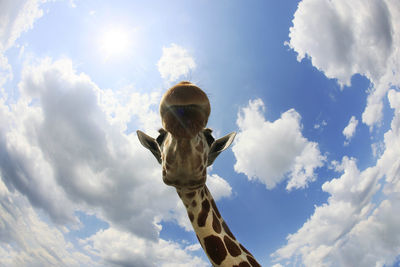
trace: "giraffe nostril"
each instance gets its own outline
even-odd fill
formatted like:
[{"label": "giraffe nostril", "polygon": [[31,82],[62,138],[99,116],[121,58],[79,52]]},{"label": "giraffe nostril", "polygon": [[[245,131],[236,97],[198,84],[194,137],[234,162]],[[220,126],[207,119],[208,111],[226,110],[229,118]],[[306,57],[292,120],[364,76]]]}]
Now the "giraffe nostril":
[{"label": "giraffe nostril", "polygon": [[183,116],[185,112],[184,113],[184,108],[183,107],[178,107],[176,110],[176,112],[179,116]]}]

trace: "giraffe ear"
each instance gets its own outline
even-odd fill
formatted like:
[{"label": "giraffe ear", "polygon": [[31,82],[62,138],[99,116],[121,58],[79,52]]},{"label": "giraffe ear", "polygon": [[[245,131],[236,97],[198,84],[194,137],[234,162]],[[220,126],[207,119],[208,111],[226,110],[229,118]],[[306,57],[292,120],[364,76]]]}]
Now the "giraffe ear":
[{"label": "giraffe ear", "polygon": [[149,136],[143,132],[139,130],[137,130],[137,135],[140,142],[144,147],[150,150],[160,164],[161,164],[161,152],[158,144],[156,140],[156,139],[153,138]]},{"label": "giraffe ear", "polygon": [[208,158],[207,166],[208,166],[212,165],[214,161],[221,152],[225,150],[230,146],[234,139],[236,135],[236,132],[233,132],[221,138],[214,141],[211,146],[209,151]]}]

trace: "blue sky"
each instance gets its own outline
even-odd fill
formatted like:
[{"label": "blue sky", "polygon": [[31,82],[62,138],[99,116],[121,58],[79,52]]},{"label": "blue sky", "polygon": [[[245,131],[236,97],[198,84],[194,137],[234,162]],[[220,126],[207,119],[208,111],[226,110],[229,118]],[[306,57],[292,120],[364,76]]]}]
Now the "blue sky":
[{"label": "blue sky", "polygon": [[209,125],[217,138],[235,130],[238,135],[231,148],[220,155],[209,171],[207,183],[224,218],[237,238],[249,249],[263,266],[398,266],[400,256],[400,197],[400,24],[395,18],[400,16],[400,5],[397,0],[346,1],[342,0],[259,1],[91,1],[50,1],[20,0],[0,2],[0,265],[13,266],[211,266],[198,243],[183,206],[174,190],[162,183],[160,167],[149,152],[140,146],[135,133],[138,128],[154,136],[161,125],[157,106],[165,90],[182,79],[194,82],[209,95],[212,110]]}]

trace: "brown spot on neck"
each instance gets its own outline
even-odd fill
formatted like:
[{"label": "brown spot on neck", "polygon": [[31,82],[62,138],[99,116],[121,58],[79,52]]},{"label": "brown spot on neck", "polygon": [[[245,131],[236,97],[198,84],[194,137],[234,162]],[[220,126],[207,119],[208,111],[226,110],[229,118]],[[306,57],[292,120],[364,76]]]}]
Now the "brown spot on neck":
[{"label": "brown spot on neck", "polygon": [[261,267],[261,266],[255,259],[248,255],[247,258],[247,259],[251,265],[253,267]]},{"label": "brown spot on neck", "polygon": [[194,218],[194,216],[192,212],[188,211],[188,216],[191,222],[193,222]]},{"label": "brown spot on neck", "polygon": [[222,223],[222,226],[226,234],[227,233],[233,240],[237,240],[236,239],[225,222],[224,220]]},{"label": "brown spot on neck", "polygon": [[225,247],[222,241],[218,236],[212,235],[204,238],[205,251],[209,257],[215,264],[220,265],[225,259],[227,255],[227,252]]},{"label": "brown spot on neck", "polygon": [[192,198],[196,195],[196,191],[191,192],[187,193],[186,192],[186,197],[190,199],[191,198]]},{"label": "brown spot on neck", "polygon": [[212,207],[216,214],[218,218],[221,218],[221,215],[215,203],[214,199],[211,199],[211,203]]},{"label": "brown spot on neck", "polygon": [[221,229],[221,224],[216,215],[215,216],[215,212],[213,212],[213,217],[212,226],[215,232],[219,234],[220,232],[221,234],[222,227]]},{"label": "brown spot on neck", "polygon": [[210,204],[208,200],[209,199],[205,199],[202,203],[202,208],[198,216],[197,223],[199,227],[203,227],[205,226],[209,211],[210,211]]},{"label": "brown spot on neck", "polygon": [[224,239],[224,241],[230,255],[234,257],[236,257],[242,254],[242,252],[237,244],[233,241],[227,236],[225,236]]}]

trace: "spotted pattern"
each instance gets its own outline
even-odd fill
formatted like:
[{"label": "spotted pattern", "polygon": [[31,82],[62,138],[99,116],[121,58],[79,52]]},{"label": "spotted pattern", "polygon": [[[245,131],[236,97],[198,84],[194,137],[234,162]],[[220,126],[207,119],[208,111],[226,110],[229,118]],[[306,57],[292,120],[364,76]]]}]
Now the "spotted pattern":
[{"label": "spotted pattern", "polygon": [[186,193],[186,197],[189,198],[193,198],[195,196],[196,192],[194,191],[192,192]]},{"label": "spotted pattern", "polygon": [[214,199],[211,199],[211,203],[212,207],[218,218],[221,218],[221,214],[220,214],[219,210],[218,210],[216,205]]},{"label": "spotted pattern", "polygon": [[225,222],[224,220],[222,223],[222,226],[225,232],[234,240],[236,240],[236,239]]},{"label": "spotted pattern", "polygon": [[242,252],[238,245],[227,236],[224,237],[224,242],[227,248],[230,255],[234,257],[236,257],[242,254]]},{"label": "spotted pattern", "polygon": [[210,208],[210,204],[208,200],[204,200],[202,203],[202,208],[200,213],[199,214],[197,221],[198,226],[201,227],[205,226],[205,225],[208,215]]},{"label": "spotted pattern", "polygon": [[227,255],[227,251],[222,241],[219,237],[214,235],[211,235],[204,238],[204,243],[205,249],[207,254],[214,263],[219,265],[220,264],[224,261]]},{"label": "spotted pattern", "polygon": [[205,185],[204,187],[193,191],[183,193],[178,191],[184,203],[188,210],[188,215],[196,232],[196,236],[214,266],[240,266],[257,267],[261,266],[254,258],[236,239],[223,219],[209,191]]},{"label": "spotted pattern", "polygon": [[261,267],[261,266],[253,257],[249,256],[247,256],[247,260],[248,260],[252,267]]},{"label": "spotted pattern", "polygon": [[252,255],[244,246],[240,244],[240,247],[246,254],[251,255]]},{"label": "spotted pattern", "polygon": [[215,232],[219,234],[220,232],[221,234],[222,227],[221,229],[221,224],[216,215],[215,216],[215,212],[213,212],[213,217],[212,226]]}]

